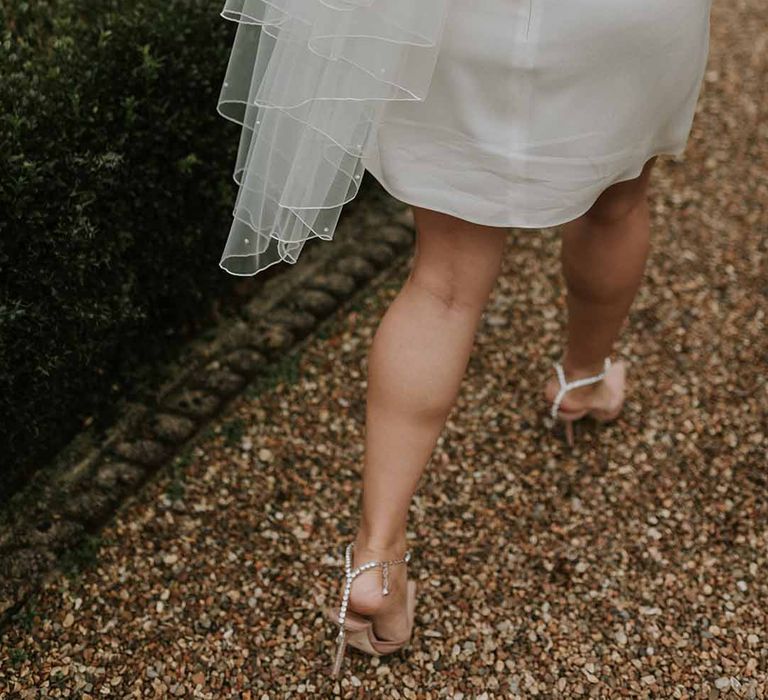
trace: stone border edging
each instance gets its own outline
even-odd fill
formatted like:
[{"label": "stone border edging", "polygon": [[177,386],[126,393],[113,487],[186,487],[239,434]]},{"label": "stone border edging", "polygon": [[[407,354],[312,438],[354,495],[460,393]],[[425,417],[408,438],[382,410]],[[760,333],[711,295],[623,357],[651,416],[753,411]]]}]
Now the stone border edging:
[{"label": "stone border edging", "polygon": [[[92,447],[65,469],[55,461],[45,470],[50,478],[41,488],[35,479],[10,501],[6,525],[0,525],[0,633],[12,620],[14,615],[56,569],[63,554],[76,548],[105,525],[128,497],[138,492],[149,479],[172,460],[253,381],[289,351],[295,351],[311,338],[313,332],[333,313],[346,306],[374,281],[387,276],[410,249],[415,234],[410,209],[379,189],[357,207],[368,206],[361,224],[354,218],[340,221],[338,229],[346,228],[346,234],[322,243],[314,260],[310,255],[271,280],[241,309],[241,319],[226,319],[215,329],[214,340],[203,343],[164,386],[157,389],[152,405],[129,404],[101,444]],[[348,230],[361,225],[362,233]]]}]

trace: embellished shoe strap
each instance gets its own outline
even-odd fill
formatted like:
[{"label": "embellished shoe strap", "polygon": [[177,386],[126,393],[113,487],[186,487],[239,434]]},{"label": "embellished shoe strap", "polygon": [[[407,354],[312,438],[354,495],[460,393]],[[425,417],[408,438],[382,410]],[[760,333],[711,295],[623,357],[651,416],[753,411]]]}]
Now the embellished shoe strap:
[{"label": "embellished shoe strap", "polygon": [[409,562],[411,558],[411,549],[407,550],[403,558],[383,561],[372,560],[361,565],[352,570],[352,551],[354,542],[350,542],[347,546],[345,552],[345,575],[346,579],[339,616],[339,623],[340,627],[337,639],[340,640],[344,638],[344,624],[352,582],[357,576],[367,570],[378,566],[382,567],[383,584],[382,595],[389,595],[389,566]]},{"label": "embellished shoe strap", "polygon": [[555,368],[560,385],[560,389],[552,404],[551,413],[552,418],[556,419],[561,401],[567,392],[572,389],[592,384],[597,382],[603,379],[611,365],[610,357],[606,357],[604,361],[604,367],[603,371],[596,375],[575,380],[567,383],[563,368],[560,363],[554,363]]}]

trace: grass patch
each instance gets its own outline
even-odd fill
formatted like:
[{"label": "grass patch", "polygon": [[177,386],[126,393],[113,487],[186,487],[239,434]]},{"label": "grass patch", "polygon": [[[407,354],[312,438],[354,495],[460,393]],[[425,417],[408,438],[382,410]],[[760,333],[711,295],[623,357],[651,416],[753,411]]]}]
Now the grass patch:
[{"label": "grass patch", "polygon": [[239,445],[246,430],[245,422],[240,417],[236,417],[221,424],[221,434],[223,437],[227,446],[233,447]]},{"label": "grass patch", "polygon": [[280,384],[295,384],[301,377],[299,369],[302,353],[294,350],[278,360],[269,364],[264,373],[255,378],[249,385],[245,391],[245,397],[251,399],[257,397],[273,389]]},{"label": "grass patch", "polygon": [[[186,492],[186,470],[193,460],[192,452],[194,448],[194,444],[189,444],[183,452],[174,458],[170,465],[170,479],[165,492],[167,496],[170,500],[179,500],[183,498]],[[212,432],[212,426],[208,429]]]},{"label": "grass patch", "polygon": [[28,659],[28,655],[25,649],[19,648],[12,648],[9,654],[9,658],[12,665],[17,666],[22,663]]},{"label": "grass patch", "polygon": [[36,606],[39,598],[36,594],[32,594],[19,610],[12,615],[11,620],[12,624],[22,629],[27,632],[31,632],[34,625],[34,620],[37,616],[39,611]]},{"label": "grass patch", "polygon": [[98,551],[101,546],[109,543],[99,534],[94,534],[88,533],[80,540],[76,546],[62,554],[58,562],[59,566],[66,576],[71,579],[77,579],[81,573],[94,565],[98,560]]}]

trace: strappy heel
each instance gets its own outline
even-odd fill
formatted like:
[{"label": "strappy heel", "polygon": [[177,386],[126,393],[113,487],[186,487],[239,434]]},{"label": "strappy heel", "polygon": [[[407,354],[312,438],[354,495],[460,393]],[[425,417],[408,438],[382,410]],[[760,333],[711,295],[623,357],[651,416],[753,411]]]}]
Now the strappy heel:
[{"label": "strappy heel", "polygon": [[331,607],[325,608],[325,616],[340,628],[336,637],[337,645],[331,676],[338,677],[347,645],[352,646],[371,655],[380,656],[398,651],[403,648],[410,642],[413,630],[416,594],[416,581],[407,579],[407,598],[408,634],[401,640],[384,640],[377,637],[373,629],[373,618],[348,610],[348,603],[352,582],[358,575],[369,569],[376,567],[382,567],[382,595],[389,595],[389,566],[408,563],[412,557],[411,549],[407,550],[403,558],[384,561],[369,561],[352,570],[352,552],[354,541],[347,545],[345,552],[345,584],[341,603],[338,609]]},{"label": "strappy heel", "polygon": [[560,410],[560,404],[567,392],[573,389],[602,381],[613,367],[622,373],[623,380],[624,368],[623,363],[612,363],[609,357],[604,358],[604,367],[603,371],[593,376],[582,378],[568,382],[566,379],[563,367],[559,362],[553,363],[560,386],[559,390],[552,404],[550,412],[552,418],[562,420],[565,424],[565,431],[568,445],[572,447],[574,443],[574,435],[573,426],[574,422],[588,415],[601,422],[607,422],[615,419],[621,411],[624,396],[624,392],[622,388],[615,406],[610,409],[605,409],[596,407],[577,410]]}]

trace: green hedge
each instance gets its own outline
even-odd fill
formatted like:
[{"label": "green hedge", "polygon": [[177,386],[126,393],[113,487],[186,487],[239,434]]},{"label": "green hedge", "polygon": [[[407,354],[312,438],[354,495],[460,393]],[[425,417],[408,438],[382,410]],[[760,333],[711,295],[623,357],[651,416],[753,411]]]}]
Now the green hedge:
[{"label": "green hedge", "polygon": [[150,361],[176,342],[181,330],[209,315],[212,299],[228,296],[235,281],[217,266],[229,226],[236,188],[231,176],[238,140],[238,127],[217,114],[216,106],[235,26],[218,15],[222,4],[216,0],[57,0],[29,3],[0,1],[3,32],[0,59],[0,435],[0,501],[79,430],[85,417],[107,409],[140,363]]}]

